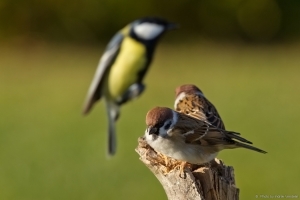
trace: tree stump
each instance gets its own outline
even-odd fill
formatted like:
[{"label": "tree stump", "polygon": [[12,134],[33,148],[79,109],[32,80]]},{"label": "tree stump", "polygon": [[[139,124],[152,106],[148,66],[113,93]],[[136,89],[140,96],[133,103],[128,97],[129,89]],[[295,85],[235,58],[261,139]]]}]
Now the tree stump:
[{"label": "tree stump", "polygon": [[160,155],[155,152],[147,143],[141,136],[138,140],[138,146],[135,151],[140,155],[140,159],[150,170],[160,182],[164,189],[169,200],[239,200],[239,189],[235,186],[234,171],[233,167],[224,165],[224,163],[220,160],[216,159],[205,165],[192,165],[186,168],[185,167],[184,176],[180,176],[180,169],[175,168],[166,173],[167,169],[164,163],[156,162],[159,158]]}]

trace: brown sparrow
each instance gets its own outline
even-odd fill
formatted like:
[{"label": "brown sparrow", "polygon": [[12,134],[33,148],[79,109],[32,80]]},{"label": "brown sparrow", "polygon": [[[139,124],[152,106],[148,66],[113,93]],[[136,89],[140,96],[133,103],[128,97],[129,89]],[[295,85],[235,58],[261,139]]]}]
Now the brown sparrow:
[{"label": "brown sparrow", "polygon": [[213,104],[205,97],[203,93],[197,86],[190,84],[185,84],[187,85],[182,85],[176,88],[175,92],[176,94],[174,107],[176,111],[193,117],[209,123],[216,127],[220,129],[225,129],[224,123],[223,122],[221,118]]},{"label": "brown sparrow", "polygon": [[148,144],[156,151],[166,156],[182,161],[188,162],[192,164],[201,164],[206,163],[212,160],[217,156],[218,152],[224,149],[232,149],[242,147],[262,153],[266,153],[265,151],[249,145],[253,143],[239,136],[239,133],[224,130],[216,127],[206,122],[178,112],[166,107],[156,107],[147,112],[146,121],[147,128],[145,132],[145,138]]}]

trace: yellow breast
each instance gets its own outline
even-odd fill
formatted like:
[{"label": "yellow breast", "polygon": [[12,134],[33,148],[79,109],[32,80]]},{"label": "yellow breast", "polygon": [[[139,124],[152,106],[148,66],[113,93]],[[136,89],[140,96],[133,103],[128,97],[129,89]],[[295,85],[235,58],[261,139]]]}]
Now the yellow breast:
[{"label": "yellow breast", "polygon": [[110,72],[107,78],[107,91],[110,98],[116,99],[123,95],[130,86],[135,83],[138,77],[138,72],[142,70],[145,66],[146,62],[146,48],[140,43],[129,37],[125,37],[120,48],[120,52],[111,68]]}]

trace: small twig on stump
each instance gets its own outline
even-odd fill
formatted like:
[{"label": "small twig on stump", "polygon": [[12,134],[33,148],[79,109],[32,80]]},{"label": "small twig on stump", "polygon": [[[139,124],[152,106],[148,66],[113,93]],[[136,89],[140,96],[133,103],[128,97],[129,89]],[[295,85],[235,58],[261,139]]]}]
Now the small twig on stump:
[{"label": "small twig on stump", "polygon": [[140,160],[148,167],[161,183],[169,200],[239,200],[239,189],[235,186],[234,169],[230,166],[225,166],[221,160],[216,159],[208,164],[207,166],[201,165],[193,165],[189,168],[185,168],[185,177],[180,176],[180,171],[176,167],[167,173],[166,174],[167,168],[162,163],[154,161],[159,159],[159,155],[149,146],[143,138],[139,138],[138,143],[139,143],[136,151],[140,156]]}]

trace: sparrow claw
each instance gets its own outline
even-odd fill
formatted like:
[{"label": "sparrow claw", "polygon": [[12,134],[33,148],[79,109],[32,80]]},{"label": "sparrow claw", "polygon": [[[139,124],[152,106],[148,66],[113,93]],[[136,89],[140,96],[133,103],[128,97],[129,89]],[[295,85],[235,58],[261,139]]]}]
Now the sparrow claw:
[{"label": "sparrow claw", "polygon": [[184,171],[179,173],[179,177],[183,179],[186,179],[186,173]]},{"label": "sparrow claw", "polygon": [[179,177],[185,179],[186,177],[185,168],[188,167],[188,163],[186,162],[181,162],[181,164],[179,166]]}]

